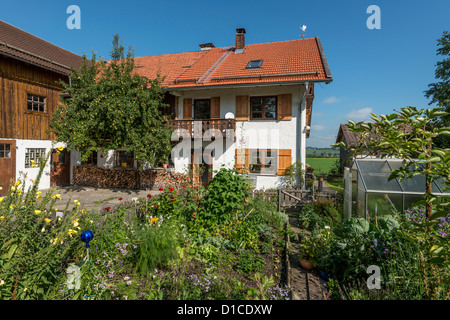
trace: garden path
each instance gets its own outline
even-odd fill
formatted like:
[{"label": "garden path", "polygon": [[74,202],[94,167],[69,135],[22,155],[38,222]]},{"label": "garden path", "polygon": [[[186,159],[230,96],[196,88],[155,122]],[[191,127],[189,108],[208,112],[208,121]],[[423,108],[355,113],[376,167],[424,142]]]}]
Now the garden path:
[{"label": "garden path", "polygon": [[292,300],[327,300],[326,282],[321,279],[314,271],[308,271],[303,269],[300,265],[298,256],[299,250],[299,240],[298,235],[300,231],[298,227],[297,218],[290,216],[289,221],[292,230],[296,237],[290,239],[289,257],[290,261],[290,286],[292,294]]},{"label": "garden path", "polygon": [[[162,192],[155,190],[140,190],[118,189],[113,189],[79,186],[67,186],[63,187],[55,187],[53,194],[61,194],[61,201],[57,201],[54,207],[60,210],[64,209],[68,201],[70,201],[69,210],[75,206],[73,201],[77,199],[80,203],[80,206],[92,210],[100,211],[109,206],[112,208],[120,203],[121,201],[132,201],[132,198],[138,197],[139,198],[145,198],[149,194],[154,196]],[[52,189],[46,189],[41,191],[43,196]],[[122,197],[122,200],[118,199]]]}]

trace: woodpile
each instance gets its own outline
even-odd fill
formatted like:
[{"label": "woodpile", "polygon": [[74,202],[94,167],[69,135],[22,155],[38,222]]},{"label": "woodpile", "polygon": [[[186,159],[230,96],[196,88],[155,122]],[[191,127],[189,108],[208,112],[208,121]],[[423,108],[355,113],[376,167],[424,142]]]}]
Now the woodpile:
[{"label": "woodpile", "polygon": [[191,181],[186,175],[179,173],[168,171],[164,169],[133,170],[120,168],[116,169],[104,169],[96,167],[83,167],[75,166],[73,169],[73,185],[86,186],[101,188],[106,188],[129,189],[135,190],[140,189],[152,189],[157,190],[160,188],[164,188],[170,185],[177,189],[183,185],[188,185]]}]

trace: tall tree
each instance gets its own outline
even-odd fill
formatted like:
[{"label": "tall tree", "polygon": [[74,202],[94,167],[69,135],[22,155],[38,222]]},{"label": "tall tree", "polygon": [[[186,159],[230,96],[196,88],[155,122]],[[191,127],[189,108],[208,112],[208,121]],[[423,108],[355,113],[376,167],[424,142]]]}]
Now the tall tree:
[{"label": "tall tree", "polygon": [[[436,54],[444,57],[444,59],[436,63],[435,78],[440,81],[428,85],[429,89],[425,91],[425,96],[431,99],[430,105],[435,103],[444,108],[446,112],[450,112],[450,35],[448,31],[444,31],[442,37],[437,40],[438,49]],[[435,139],[437,145],[441,147],[450,148],[450,137],[441,135]],[[439,120],[433,125],[450,127],[450,116],[448,115],[439,118]]]},{"label": "tall tree", "polygon": [[92,151],[107,150],[117,150],[125,147],[142,164],[147,161],[151,166],[167,162],[171,149],[170,137],[171,131],[168,121],[161,113],[161,109],[167,106],[163,104],[164,89],[160,87],[160,79],[148,79],[139,75],[135,71],[134,56],[133,50],[129,48],[125,57],[125,50],[118,35],[114,35],[112,55],[110,61],[97,60],[94,52],[90,61],[83,55],[84,62],[80,71],[73,70],[70,84],[63,83],[65,96],[51,120],[50,131],[57,135],[57,140],[66,142],[69,150],[75,149],[81,152],[82,160],[86,160]]}]

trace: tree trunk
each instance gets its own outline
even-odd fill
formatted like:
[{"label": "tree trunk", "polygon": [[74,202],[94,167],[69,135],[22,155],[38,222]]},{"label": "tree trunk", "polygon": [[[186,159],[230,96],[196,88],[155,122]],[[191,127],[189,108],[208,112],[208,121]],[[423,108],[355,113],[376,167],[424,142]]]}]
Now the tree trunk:
[{"label": "tree trunk", "polygon": [[[433,206],[432,202],[427,199],[426,202],[426,219],[429,220],[432,214],[432,210]],[[429,174],[426,174],[426,192],[427,194],[431,194],[432,192],[432,180],[429,178],[431,178]],[[431,162],[428,162],[427,165],[428,172],[429,171],[431,170]]]}]

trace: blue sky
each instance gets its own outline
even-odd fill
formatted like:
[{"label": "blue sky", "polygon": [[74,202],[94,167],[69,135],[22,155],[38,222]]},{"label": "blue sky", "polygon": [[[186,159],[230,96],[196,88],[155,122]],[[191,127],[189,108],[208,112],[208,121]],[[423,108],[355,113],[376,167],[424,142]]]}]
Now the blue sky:
[{"label": "blue sky", "polygon": [[[436,55],[437,41],[445,30],[450,30],[450,0],[408,1],[391,0],[313,1],[255,1],[237,0],[182,1],[178,0],[150,1],[82,1],[78,0],[24,1],[10,1],[0,0],[0,19],[77,54],[87,53],[89,58],[91,50],[108,59],[114,34],[119,34],[125,45],[134,47],[136,56],[150,55],[199,50],[198,44],[212,41],[217,47],[234,45],[235,28],[246,28],[246,43],[259,43],[299,39],[301,34],[300,26],[307,25],[305,37],[320,37],[334,79],[332,83],[316,85],[311,135],[307,142],[307,146],[326,147],[335,141],[340,123],[345,123],[349,120],[370,120],[369,113],[386,114],[405,106],[428,107],[428,102],[423,93],[434,79],[435,63],[443,58]],[[81,30],[69,30],[65,24],[70,15],[66,11],[69,5],[78,5],[81,10]],[[366,22],[370,15],[366,11],[369,5],[378,5],[381,11],[381,29],[368,30]]]}]

